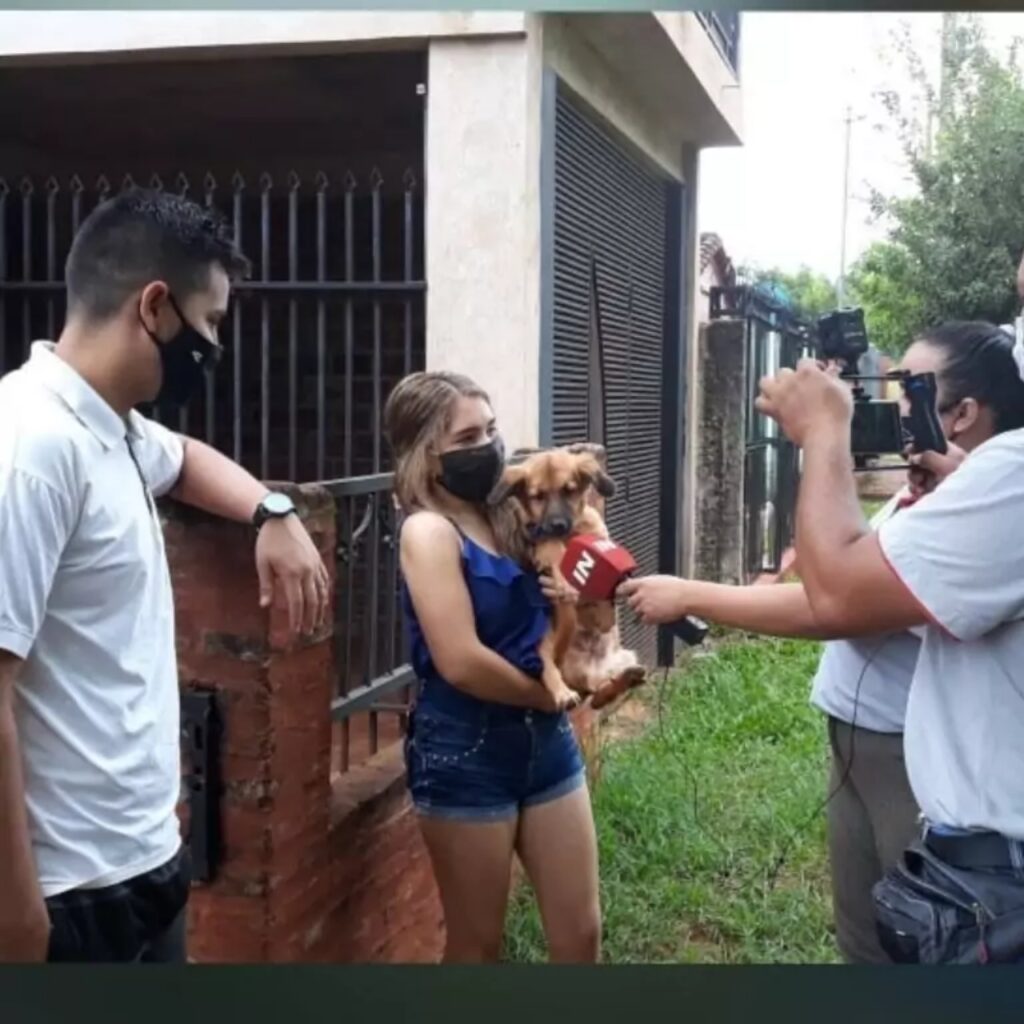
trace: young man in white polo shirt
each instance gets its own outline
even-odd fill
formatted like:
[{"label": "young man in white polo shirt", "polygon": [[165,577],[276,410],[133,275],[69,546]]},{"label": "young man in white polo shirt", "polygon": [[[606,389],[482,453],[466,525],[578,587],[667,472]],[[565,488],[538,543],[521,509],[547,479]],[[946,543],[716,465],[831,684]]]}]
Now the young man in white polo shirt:
[{"label": "young man in white polo shirt", "polygon": [[0,380],[0,961],[184,961],[184,914],[190,878],[175,811],[180,786],[178,689],[171,582],[154,501],[165,495],[260,529],[254,545],[264,606],[279,589],[288,601],[294,631],[311,631],[324,619],[328,573],[286,497],[273,494],[234,463],[200,442],[182,438],[132,410],[155,399],[166,405],[183,405],[218,357],[217,329],[226,313],[231,281],[248,268],[217,215],[177,196],[134,189],[100,206],[83,222],[67,260],[68,317],[57,345],[37,342],[26,365]]},{"label": "young man in white polo shirt", "polygon": [[[924,638],[910,690],[905,729],[905,755],[910,783],[925,820],[922,841],[909,850],[895,873],[875,887],[881,939],[895,959],[933,962],[1024,961],[1024,694],[1024,430],[1009,431],[982,444],[931,493],[872,533],[862,517],[851,470],[850,437],[852,402],[849,388],[808,361],[763,382],[758,408],[777,420],[789,438],[802,447],[804,461],[797,516],[797,551],[803,583],[814,614],[823,629],[846,636],[861,636],[924,626]],[[1018,341],[1013,354],[1024,376],[1024,349]]]}]

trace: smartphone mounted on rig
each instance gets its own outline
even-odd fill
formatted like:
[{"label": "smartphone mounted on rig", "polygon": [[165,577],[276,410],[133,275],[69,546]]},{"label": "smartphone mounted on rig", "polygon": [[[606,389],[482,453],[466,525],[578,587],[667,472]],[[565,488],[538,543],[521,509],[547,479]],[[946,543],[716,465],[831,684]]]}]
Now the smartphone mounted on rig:
[{"label": "smartphone mounted on rig", "polygon": [[[934,373],[911,374],[897,370],[882,376],[867,376],[858,374],[859,362],[869,347],[863,312],[860,308],[841,308],[818,319],[819,359],[839,364],[841,377],[850,384],[854,398],[854,411],[851,433],[851,453],[860,458],[903,453],[909,445],[913,452],[933,451],[944,454],[948,448],[937,411],[937,381]],[[909,407],[909,416],[902,416],[900,402],[871,398],[865,391],[864,382],[899,380]]]}]

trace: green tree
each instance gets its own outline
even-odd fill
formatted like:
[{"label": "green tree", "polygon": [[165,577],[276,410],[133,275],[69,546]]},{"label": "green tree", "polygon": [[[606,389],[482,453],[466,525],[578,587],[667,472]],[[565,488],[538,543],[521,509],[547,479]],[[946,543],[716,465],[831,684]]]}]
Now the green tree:
[{"label": "green tree", "polygon": [[947,319],[985,319],[999,323],[1008,321],[1016,313],[1015,277],[1024,244],[1024,84],[1015,46],[1004,61],[990,52],[976,17],[960,15],[944,39],[943,78],[939,91],[931,87],[907,36],[898,44],[911,76],[923,96],[927,117],[915,116],[909,96],[889,93],[882,97],[900,137],[916,189],[911,197],[873,196],[874,211],[888,222],[888,242],[871,248],[852,269],[851,291],[863,305],[876,345],[897,354],[920,328]]},{"label": "green tree", "polygon": [[796,272],[789,272],[776,268],[765,269],[754,267],[741,267],[737,275],[745,284],[762,287],[772,292],[780,299],[788,302],[798,316],[812,322],[821,315],[834,309],[838,303],[835,285],[826,277],[803,265]]},{"label": "green tree", "polygon": [[847,280],[850,303],[863,307],[869,340],[880,350],[897,357],[904,351],[913,335],[925,322],[920,295],[915,289],[911,264],[912,258],[907,248],[893,242],[876,242],[869,247],[853,266]]}]

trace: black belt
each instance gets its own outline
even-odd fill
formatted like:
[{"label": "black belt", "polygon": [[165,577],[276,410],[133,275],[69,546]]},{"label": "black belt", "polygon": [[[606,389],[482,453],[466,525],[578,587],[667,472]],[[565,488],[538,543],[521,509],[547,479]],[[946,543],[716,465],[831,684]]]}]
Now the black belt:
[{"label": "black belt", "polygon": [[965,870],[988,869],[1015,869],[1012,847],[1022,845],[1017,841],[1011,840],[995,832],[981,832],[964,835],[944,834],[930,830],[925,833],[924,842],[929,849],[949,865]]}]

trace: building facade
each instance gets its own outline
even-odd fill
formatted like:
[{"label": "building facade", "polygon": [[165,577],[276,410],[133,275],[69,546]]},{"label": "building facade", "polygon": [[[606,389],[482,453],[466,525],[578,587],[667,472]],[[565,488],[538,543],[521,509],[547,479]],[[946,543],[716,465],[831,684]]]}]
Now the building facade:
[{"label": "building facade", "polygon": [[[256,268],[232,322],[232,365],[183,427],[205,436],[266,477],[342,481],[384,474],[389,462],[379,429],[380,407],[394,381],[411,368],[457,368],[482,382],[494,398],[504,433],[514,448],[599,436],[608,446],[621,493],[609,512],[614,530],[646,570],[686,570],[692,563],[692,461],[688,456],[700,294],[695,208],[699,149],[739,143],[741,97],[736,62],[738,17],[687,12],[623,14],[429,13],[1,12],[0,85],[9,111],[0,145],[0,201],[5,212],[0,257],[0,369],[17,362],[27,341],[60,326],[60,269],[73,228],[93,203],[130,181],[177,189],[220,205],[233,219]],[[631,640],[653,659],[655,638],[635,630]]]}]

